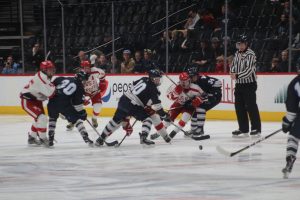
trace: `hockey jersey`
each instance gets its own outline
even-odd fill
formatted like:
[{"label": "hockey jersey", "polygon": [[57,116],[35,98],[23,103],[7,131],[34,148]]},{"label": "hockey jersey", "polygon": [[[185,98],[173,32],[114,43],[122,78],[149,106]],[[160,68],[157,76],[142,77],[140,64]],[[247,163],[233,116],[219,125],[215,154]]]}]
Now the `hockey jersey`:
[{"label": "hockey jersey", "polygon": [[203,92],[203,91],[198,85],[191,83],[189,88],[187,89],[183,89],[183,90],[179,95],[175,90],[176,86],[174,85],[170,86],[170,87],[168,90],[167,97],[171,100],[175,101],[182,105],[189,100],[193,99],[193,98],[198,96],[200,97]]},{"label": "hockey jersey", "polygon": [[299,104],[300,102],[300,75],[299,75],[293,79],[290,83],[288,87],[287,94],[287,98],[285,103],[287,112],[286,118],[287,117],[289,121],[293,121],[300,112]]},{"label": "hockey jersey", "polygon": [[204,92],[208,94],[217,92],[221,93],[222,83],[219,79],[212,77],[208,76],[200,75],[195,83],[196,84],[203,89]]},{"label": "hockey jersey", "polygon": [[145,77],[133,82],[133,85],[129,91],[125,92],[125,95],[131,100],[132,104],[144,107],[146,106],[150,106],[153,110],[159,110],[162,108],[160,99],[159,98],[160,93],[157,87],[149,78]]},{"label": "hockey jersey", "polygon": [[101,69],[94,67],[92,67],[91,70],[89,78],[86,82],[84,86],[84,88],[86,95],[92,97],[100,92],[101,92],[102,95],[101,96],[105,93],[106,89],[107,89],[108,83],[105,78],[105,72]]},{"label": "hockey jersey", "polygon": [[27,99],[43,101],[48,99],[49,98],[53,97],[53,96],[55,93],[55,87],[51,82],[51,81],[47,76],[47,75],[40,71],[39,72],[35,74],[35,75],[23,89],[21,92],[20,96]]},{"label": "hockey jersey", "polygon": [[72,106],[78,111],[84,110],[83,106],[84,98],[84,89],[82,84],[81,81],[80,81],[73,77],[57,77],[53,82],[53,83],[56,87],[57,93],[53,98],[49,100],[49,103],[54,104],[61,109],[65,109],[71,106]]}]

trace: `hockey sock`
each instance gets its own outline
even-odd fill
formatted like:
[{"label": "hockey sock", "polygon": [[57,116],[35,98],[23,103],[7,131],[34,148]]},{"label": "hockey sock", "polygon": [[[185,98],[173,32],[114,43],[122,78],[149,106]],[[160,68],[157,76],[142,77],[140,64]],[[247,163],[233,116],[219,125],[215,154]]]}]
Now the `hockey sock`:
[{"label": "hockey sock", "polygon": [[115,119],[111,119],[104,129],[103,132],[102,136],[104,133],[107,137],[108,136],[114,132],[114,131],[118,129],[121,123],[120,122],[118,123],[113,120]]},{"label": "hockey sock", "polygon": [[76,127],[82,136],[82,137],[87,136],[88,136],[88,134],[84,125],[82,121],[83,120],[78,120],[75,124]]},{"label": "hockey sock", "polygon": [[205,122],[206,116],[206,110],[202,108],[196,108],[196,111],[193,116],[191,120],[191,128],[192,126],[191,130],[196,132],[200,132],[203,128]]},{"label": "hockey sock", "polygon": [[35,126],[35,123],[33,123],[31,127],[30,137],[31,136],[35,138],[37,137],[37,132],[38,132]]},{"label": "hockey sock", "polygon": [[292,135],[288,135],[287,148],[287,155],[285,156],[289,157],[287,156],[292,156],[296,157],[297,151],[298,149],[299,139],[295,137]]},{"label": "hockey sock", "polygon": [[55,131],[56,127],[56,119],[52,118],[50,118],[49,121],[48,128],[49,136],[54,136]]},{"label": "hockey sock", "polygon": [[147,133],[147,137],[149,133],[150,133],[152,124],[152,121],[150,117],[149,117],[145,119],[142,124],[142,133]]}]

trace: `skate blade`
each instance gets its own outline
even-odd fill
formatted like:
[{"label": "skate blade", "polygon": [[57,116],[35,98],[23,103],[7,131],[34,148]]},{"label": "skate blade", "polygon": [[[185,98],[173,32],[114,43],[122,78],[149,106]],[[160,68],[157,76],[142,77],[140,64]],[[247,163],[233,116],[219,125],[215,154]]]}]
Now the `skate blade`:
[{"label": "skate blade", "polygon": [[289,172],[283,172],[283,177],[284,179],[288,179],[289,177]]},{"label": "skate blade", "polygon": [[155,144],[151,144],[149,145],[145,144],[141,144],[143,148],[154,148],[155,146]]},{"label": "skate blade", "polygon": [[236,135],[232,135],[232,138],[249,138],[249,134],[247,133],[243,133],[245,134]]}]

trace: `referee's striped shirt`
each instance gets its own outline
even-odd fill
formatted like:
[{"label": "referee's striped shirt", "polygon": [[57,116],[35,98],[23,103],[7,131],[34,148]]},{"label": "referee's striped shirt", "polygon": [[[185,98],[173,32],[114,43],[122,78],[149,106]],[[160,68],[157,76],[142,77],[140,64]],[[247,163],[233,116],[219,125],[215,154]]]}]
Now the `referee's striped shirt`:
[{"label": "referee's striped shirt", "polygon": [[248,48],[243,52],[238,51],[236,52],[233,60],[232,66],[230,70],[231,73],[237,73],[237,76],[236,83],[241,83],[241,84],[245,83],[249,83],[256,82],[256,57],[254,51]]}]

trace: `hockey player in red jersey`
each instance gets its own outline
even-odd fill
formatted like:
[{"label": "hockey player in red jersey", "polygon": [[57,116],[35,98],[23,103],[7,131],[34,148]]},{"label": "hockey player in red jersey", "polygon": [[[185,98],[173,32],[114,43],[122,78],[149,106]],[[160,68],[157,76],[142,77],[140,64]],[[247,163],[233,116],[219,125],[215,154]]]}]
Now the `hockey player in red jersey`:
[{"label": "hockey player in red jersey", "polygon": [[[83,71],[89,74],[89,78],[86,82],[84,86],[85,94],[86,96],[85,105],[88,105],[91,101],[93,108],[92,123],[95,128],[97,128],[98,127],[97,116],[99,116],[102,106],[102,99],[101,99],[104,94],[105,93],[108,86],[108,82],[105,78],[105,72],[101,69],[95,67],[91,65],[89,61],[82,61],[81,63],[81,67]],[[68,130],[72,129],[74,126],[73,124],[69,124],[67,127]]]},{"label": "hockey player in red jersey", "polygon": [[42,143],[48,147],[48,140],[46,134],[48,119],[45,114],[42,102],[54,96],[55,92],[55,86],[51,83],[51,79],[55,72],[55,68],[54,64],[50,61],[44,61],[40,63],[40,71],[37,73],[35,75],[23,89],[20,94],[22,108],[32,117],[35,119],[31,127],[31,131],[28,136],[28,144],[36,144],[38,145]]},{"label": "hockey player in red jersey", "polygon": [[[181,113],[182,115],[177,127],[171,132],[169,136],[172,138],[180,131],[190,119],[194,112],[196,107],[197,107],[202,103],[202,99],[200,97],[203,92],[203,91],[198,85],[191,83],[189,76],[186,72],[184,72],[179,75],[179,84],[174,87],[170,88],[168,93],[167,96],[169,99],[174,101],[170,108],[169,115],[170,113],[170,118],[173,122],[175,120],[177,116]],[[167,127],[170,124],[166,124]]]}]

